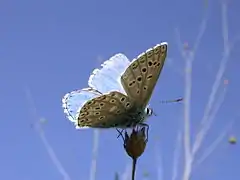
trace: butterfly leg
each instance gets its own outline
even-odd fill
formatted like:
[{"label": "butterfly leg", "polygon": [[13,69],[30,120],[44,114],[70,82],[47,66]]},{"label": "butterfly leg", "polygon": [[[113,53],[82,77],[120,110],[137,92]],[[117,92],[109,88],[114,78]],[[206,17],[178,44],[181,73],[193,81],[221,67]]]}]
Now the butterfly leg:
[{"label": "butterfly leg", "polygon": [[119,135],[116,137],[119,138],[121,136],[124,141],[124,137],[122,133],[123,133],[124,129],[119,130],[118,128],[115,129],[118,131]]},{"label": "butterfly leg", "polygon": [[145,127],[146,127],[147,136],[146,137],[146,143],[148,140],[148,135],[149,129],[149,125],[145,123],[139,123],[140,126]]},{"label": "butterfly leg", "polygon": [[[129,138],[129,136],[126,129],[122,129],[120,130],[116,128],[116,130],[117,130],[119,134],[117,138],[119,138],[121,136],[123,140],[123,145],[125,149],[126,147],[126,143]],[[124,136],[123,134],[122,134],[124,130],[125,130]]]}]

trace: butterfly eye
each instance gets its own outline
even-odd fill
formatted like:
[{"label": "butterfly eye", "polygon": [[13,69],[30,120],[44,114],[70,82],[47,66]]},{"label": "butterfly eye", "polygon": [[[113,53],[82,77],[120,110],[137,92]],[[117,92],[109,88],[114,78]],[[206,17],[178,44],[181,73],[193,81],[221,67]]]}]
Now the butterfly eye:
[{"label": "butterfly eye", "polygon": [[150,109],[148,107],[146,110],[146,114],[149,114]]},{"label": "butterfly eye", "polygon": [[102,107],[104,106],[104,103],[102,103],[98,104]]},{"label": "butterfly eye", "polygon": [[95,112],[95,115],[100,115],[100,112]]}]

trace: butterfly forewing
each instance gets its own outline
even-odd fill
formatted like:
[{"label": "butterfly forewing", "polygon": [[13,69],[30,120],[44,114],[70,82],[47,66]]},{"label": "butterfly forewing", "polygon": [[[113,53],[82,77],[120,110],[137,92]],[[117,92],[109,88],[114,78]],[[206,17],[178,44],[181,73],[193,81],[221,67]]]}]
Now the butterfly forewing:
[{"label": "butterfly forewing", "polygon": [[148,50],[144,53],[140,54],[136,59],[134,59],[127,69],[125,71],[121,77],[121,82],[123,87],[127,94],[133,102],[137,104],[138,107],[145,108],[149,101],[152,94],[154,88],[158,79],[164,64],[167,53],[167,43],[164,42]]},{"label": "butterfly forewing", "polygon": [[131,100],[125,95],[121,93],[116,91],[112,91],[111,93],[105,94],[87,101],[81,109],[79,114],[78,121],[78,126],[83,127],[81,126],[85,126],[99,128],[123,127],[125,127],[130,126],[132,119],[132,118],[131,114],[136,112],[134,108],[134,104],[132,104]]}]

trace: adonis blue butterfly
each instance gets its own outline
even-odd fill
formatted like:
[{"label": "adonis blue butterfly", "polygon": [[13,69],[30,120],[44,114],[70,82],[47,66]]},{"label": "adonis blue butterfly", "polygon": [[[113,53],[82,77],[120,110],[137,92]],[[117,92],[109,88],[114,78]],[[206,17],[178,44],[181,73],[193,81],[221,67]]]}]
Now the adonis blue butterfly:
[{"label": "adonis blue butterfly", "polygon": [[151,116],[153,112],[149,107],[148,103],[161,72],[164,65],[167,54],[167,43],[164,42],[149,49],[130,62],[126,56],[122,54],[117,54],[103,63],[101,69],[95,69],[89,79],[88,83],[89,87],[83,89],[70,92],[65,95],[62,100],[62,105],[69,120],[75,123],[76,128],[123,128],[133,127],[140,123],[143,123],[147,117]]}]

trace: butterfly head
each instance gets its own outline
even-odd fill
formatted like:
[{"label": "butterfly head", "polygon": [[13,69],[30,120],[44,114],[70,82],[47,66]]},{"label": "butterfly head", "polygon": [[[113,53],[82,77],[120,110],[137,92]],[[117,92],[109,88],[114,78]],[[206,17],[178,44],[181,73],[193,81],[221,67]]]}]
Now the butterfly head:
[{"label": "butterfly head", "polygon": [[146,108],[145,109],[145,114],[146,118],[151,116],[154,115],[155,115],[152,108],[148,107]]}]

